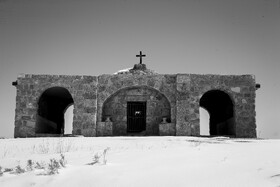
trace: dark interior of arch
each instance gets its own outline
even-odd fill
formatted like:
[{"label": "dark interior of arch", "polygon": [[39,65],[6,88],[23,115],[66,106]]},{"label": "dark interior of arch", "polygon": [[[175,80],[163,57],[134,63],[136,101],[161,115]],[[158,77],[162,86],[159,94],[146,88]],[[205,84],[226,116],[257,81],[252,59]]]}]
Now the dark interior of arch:
[{"label": "dark interior of arch", "polygon": [[46,90],[41,96],[38,103],[38,108],[36,124],[36,133],[57,134],[63,134],[64,132],[64,114],[69,106],[71,106],[74,102],[72,97],[68,90],[64,88],[60,87],[54,87]]},{"label": "dark interior of arch", "polygon": [[208,111],[208,112],[210,116],[210,129],[210,135],[217,136],[221,135],[230,136],[235,136],[235,126],[233,102],[232,101],[228,94],[222,91],[218,90],[213,90],[205,93],[200,100],[200,106]]}]

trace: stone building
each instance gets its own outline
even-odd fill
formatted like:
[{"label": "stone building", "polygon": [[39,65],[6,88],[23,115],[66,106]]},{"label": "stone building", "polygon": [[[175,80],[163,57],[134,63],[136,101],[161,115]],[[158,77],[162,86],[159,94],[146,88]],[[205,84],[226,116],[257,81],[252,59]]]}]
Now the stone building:
[{"label": "stone building", "polygon": [[16,105],[14,137],[58,136],[62,136],[64,132],[64,114],[69,106],[74,105],[73,116],[73,135],[93,136],[127,136],[131,135],[148,136],[200,136],[200,121],[199,106],[209,111],[210,118],[209,123],[210,135],[217,136],[248,137],[252,138],[256,137],[255,102],[256,90],[259,86],[252,75],[209,75],[187,74],[158,74],[146,68],[145,64],[140,63],[127,71],[111,75],[89,76],[43,75],[24,74],[19,76],[13,84],[17,88]]}]

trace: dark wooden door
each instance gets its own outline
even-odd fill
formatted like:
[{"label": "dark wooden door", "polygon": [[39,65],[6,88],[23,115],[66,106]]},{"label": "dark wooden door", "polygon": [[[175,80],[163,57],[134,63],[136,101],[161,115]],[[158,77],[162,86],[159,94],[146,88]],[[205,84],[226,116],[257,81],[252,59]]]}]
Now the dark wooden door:
[{"label": "dark wooden door", "polygon": [[128,102],[127,105],[127,132],[140,132],[146,130],[146,102]]}]

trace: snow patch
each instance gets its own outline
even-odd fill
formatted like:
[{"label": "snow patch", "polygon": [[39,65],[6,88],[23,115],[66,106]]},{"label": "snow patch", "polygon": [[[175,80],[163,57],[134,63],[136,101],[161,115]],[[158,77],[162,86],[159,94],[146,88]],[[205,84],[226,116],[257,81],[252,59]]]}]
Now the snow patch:
[{"label": "snow patch", "polygon": [[127,69],[120,70],[114,73],[114,75],[119,74],[124,74],[129,72],[132,68],[125,68]]}]

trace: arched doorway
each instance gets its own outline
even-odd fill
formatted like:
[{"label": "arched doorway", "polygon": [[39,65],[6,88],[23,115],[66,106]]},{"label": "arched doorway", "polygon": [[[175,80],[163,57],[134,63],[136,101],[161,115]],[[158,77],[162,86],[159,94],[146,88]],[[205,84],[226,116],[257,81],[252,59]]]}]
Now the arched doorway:
[{"label": "arched doorway", "polygon": [[34,131],[38,134],[64,134],[64,130],[65,122],[64,115],[66,111],[70,106],[74,104],[73,98],[72,97],[68,90],[62,87],[52,87],[43,92],[43,93],[39,99],[38,106],[36,125],[36,130]]},{"label": "arched doorway", "polygon": [[223,135],[228,136],[235,136],[235,127],[234,110],[234,106],[232,101],[229,95],[223,91],[219,90],[212,90],[207,92],[201,97],[200,102],[200,107],[201,107],[208,111],[210,118],[209,123],[210,135],[217,136]]},{"label": "arched doorway", "polygon": [[102,109],[102,122],[109,118],[113,123],[113,135],[117,136],[120,135],[148,135],[154,136],[159,135],[159,124],[162,122],[163,118],[167,118],[167,122],[171,122],[171,107],[169,102],[165,95],[161,93],[156,89],[145,86],[136,86],[122,89],[118,91],[109,97],[104,103]]}]

